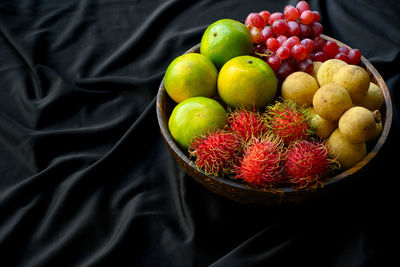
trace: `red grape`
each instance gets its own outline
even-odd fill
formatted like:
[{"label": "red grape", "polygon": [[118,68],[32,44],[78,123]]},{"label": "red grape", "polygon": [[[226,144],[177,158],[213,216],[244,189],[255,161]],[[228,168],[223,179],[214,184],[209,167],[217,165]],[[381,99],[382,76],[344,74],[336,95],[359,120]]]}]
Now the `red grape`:
[{"label": "red grape", "polygon": [[296,7],[298,10],[300,14],[306,10],[309,10],[309,6],[307,2],[305,1],[299,1],[296,6]]},{"label": "red grape", "polygon": [[312,60],[315,61],[325,62],[325,61],[329,59],[327,55],[323,52],[321,51],[316,52],[312,57]]},{"label": "red grape", "polygon": [[288,25],[287,22],[282,19],[278,19],[273,22],[272,27],[273,31],[278,35],[282,35],[286,33],[288,29]]},{"label": "red grape", "polygon": [[252,37],[253,41],[253,43],[256,43],[257,44],[261,42],[261,32],[259,28],[255,27],[253,27],[252,29],[251,27],[250,33]]},{"label": "red grape", "polygon": [[274,37],[274,33],[271,27],[272,26],[266,26],[261,32],[261,39],[264,43],[265,42],[269,39],[268,38]]},{"label": "red grape", "polygon": [[295,7],[291,5],[287,5],[284,9],[284,14],[285,16],[288,21],[296,21],[299,17],[299,12]]},{"label": "red grape", "polygon": [[283,44],[283,42],[287,40],[287,37],[283,35],[280,35],[276,38],[281,45]]},{"label": "red grape", "polygon": [[307,49],[304,45],[300,44],[296,44],[291,48],[291,52],[290,53],[293,58],[298,61],[300,61],[306,58],[307,56]]},{"label": "red grape", "polygon": [[256,45],[253,50],[254,50],[254,52],[261,54],[265,54],[267,53],[267,49],[268,49],[265,43],[261,42],[261,43]]},{"label": "red grape", "polygon": [[312,35],[312,30],[310,26],[310,25],[301,24],[299,25],[300,27],[300,33],[302,37],[311,37]]},{"label": "red grape", "polygon": [[326,55],[330,58],[334,58],[335,56],[338,52],[338,46],[336,42],[332,41],[329,41],[325,42],[324,48],[323,50]]},{"label": "red grape", "polygon": [[313,51],[314,47],[314,41],[308,38],[304,38],[300,43],[304,46],[306,47],[307,51],[308,55],[309,54]]},{"label": "red grape", "polygon": [[310,24],[312,32],[314,37],[318,36],[323,33],[323,28],[322,24],[321,24],[318,22],[313,22]]},{"label": "red grape", "polygon": [[264,10],[260,12],[259,11],[259,15],[264,19],[264,24],[266,25],[268,24],[268,20],[270,16],[271,15],[269,11]]},{"label": "red grape", "polygon": [[347,55],[349,52],[349,48],[345,46],[339,46],[338,51],[338,53],[342,53]]},{"label": "red grape", "polygon": [[255,13],[250,13],[246,18],[245,22],[245,26],[250,29],[250,28],[254,27],[254,25],[252,21],[252,18]]},{"label": "red grape", "polygon": [[324,39],[323,39],[319,36],[318,36],[314,38],[314,51],[322,51],[324,47],[325,43]]},{"label": "red grape", "polygon": [[292,36],[298,36],[300,33],[300,27],[298,23],[294,21],[288,21],[288,30],[287,32]]},{"label": "red grape", "polygon": [[247,17],[245,23],[245,25],[249,28],[256,27],[262,29],[265,25],[264,19],[263,18],[260,14],[256,13],[250,13]]},{"label": "red grape", "polygon": [[276,38],[271,37],[270,39],[269,37],[266,43],[267,46],[269,50],[272,50],[270,51],[275,52],[281,45]]},{"label": "red grape", "polygon": [[281,60],[285,60],[286,59],[290,56],[290,52],[289,48],[285,46],[282,46],[278,48],[276,52],[276,56]]},{"label": "red grape", "polygon": [[314,15],[314,22],[318,22],[320,19],[320,13],[317,11],[312,11]]},{"label": "red grape", "polygon": [[346,54],[342,53],[338,53],[335,57],[335,59],[338,59],[343,61],[347,63],[349,63],[349,58]]},{"label": "red grape", "polygon": [[280,19],[284,19],[284,15],[280,12],[275,12],[271,14],[268,20],[268,23],[271,25],[273,25],[273,22],[276,20]]},{"label": "red grape", "polygon": [[290,60],[284,60],[286,61],[282,61],[279,69],[277,75],[281,80],[283,80],[292,73],[296,71],[296,67],[292,61]]},{"label": "red grape", "polygon": [[292,36],[287,39],[287,40],[282,43],[282,46],[286,46],[287,47],[290,49],[296,44],[299,44],[300,43],[300,39],[296,36]]},{"label": "red grape", "polygon": [[280,67],[281,63],[280,59],[276,56],[274,55],[267,57],[267,62],[271,68],[272,68],[275,73],[277,73]]},{"label": "red grape", "polygon": [[314,16],[313,12],[309,10],[306,10],[302,12],[300,16],[300,22],[303,24],[307,24],[305,25],[311,24],[314,20]]},{"label": "red grape", "polygon": [[252,21],[254,26],[260,29],[264,28],[265,24],[265,22],[263,18],[260,14],[256,13],[255,12],[252,18]]},{"label": "red grape", "polygon": [[351,49],[348,53],[349,60],[350,64],[354,64],[354,65],[359,63],[361,59],[361,51],[358,49]]},{"label": "red grape", "polygon": [[314,67],[313,62],[311,59],[307,58],[305,59],[297,62],[297,66],[299,70],[310,74],[313,70]]}]

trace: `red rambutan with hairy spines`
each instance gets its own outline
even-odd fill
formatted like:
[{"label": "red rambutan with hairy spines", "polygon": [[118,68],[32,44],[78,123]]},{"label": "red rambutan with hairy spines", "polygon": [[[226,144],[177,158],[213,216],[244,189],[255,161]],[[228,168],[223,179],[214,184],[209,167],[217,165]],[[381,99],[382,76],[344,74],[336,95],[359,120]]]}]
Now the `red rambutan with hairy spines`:
[{"label": "red rambutan with hairy spines", "polygon": [[289,145],[287,149],[283,166],[283,173],[287,182],[296,189],[302,189],[311,190],[322,186],[323,182],[322,181],[323,176],[331,169],[335,167],[337,162],[329,157],[329,154],[326,142],[320,141],[314,139],[312,140],[298,140]]},{"label": "red rambutan with hairy spines", "polygon": [[281,139],[270,134],[267,134],[259,139],[258,138],[254,138],[249,142],[247,147],[244,151],[243,157],[241,159],[235,169],[235,179],[241,179],[248,184],[254,186],[269,187],[273,187],[279,183],[282,178],[281,174],[282,172],[282,167],[281,163],[284,155],[283,143]]},{"label": "red rambutan with hairy spines", "polygon": [[282,101],[276,101],[272,106],[267,107],[264,118],[265,118],[267,126],[273,133],[282,138],[284,143],[287,145],[294,141],[308,138],[312,133],[310,126],[310,117],[307,113],[307,110],[301,108],[293,101],[287,100]]},{"label": "red rambutan with hairy spines", "polygon": [[244,143],[248,142],[254,137],[259,138],[263,135],[268,131],[268,127],[266,126],[265,122],[262,118],[261,114],[254,109],[252,110],[240,109],[236,109],[236,110],[229,112],[227,116],[227,123],[228,127],[227,129],[242,139]]},{"label": "red rambutan with hairy spines", "polygon": [[188,149],[190,157],[194,157],[195,159],[194,163],[196,167],[203,170],[207,174],[217,176],[221,173],[223,175],[231,171],[231,167],[237,159],[241,151],[241,144],[239,138],[230,132],[219,129],[218,130],[210,132],[202,136],[193,139]]}]

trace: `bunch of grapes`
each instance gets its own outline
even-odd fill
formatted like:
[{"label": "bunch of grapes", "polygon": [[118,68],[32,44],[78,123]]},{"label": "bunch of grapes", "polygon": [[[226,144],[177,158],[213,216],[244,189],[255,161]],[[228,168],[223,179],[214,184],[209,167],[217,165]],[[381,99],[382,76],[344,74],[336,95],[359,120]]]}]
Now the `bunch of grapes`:
[{"label": "bunch of grapes", "polygon": [[254,53],[262,58],[266,58],[266,61],[280,79],[282,80],[295,71],[303,71],[309,73],[313,72],[313,61],[319,61],[323,62],[329,59],[336,58],[351,64],[358,64],[361,58],[361,52],[357,49],[350,49],[344,46],[338,46],[336,42],[324,40],[320,35],[323,31],[323,27],[320,22],[320,13],[317,11],[311,11],[306,1],[299,1],[296,6],[288,5],[284,8],[284,13],[278,12],[271,13],[265,10],[258,13],[250,13],[247,17],[245,23],[251,34],[254,44]]}]

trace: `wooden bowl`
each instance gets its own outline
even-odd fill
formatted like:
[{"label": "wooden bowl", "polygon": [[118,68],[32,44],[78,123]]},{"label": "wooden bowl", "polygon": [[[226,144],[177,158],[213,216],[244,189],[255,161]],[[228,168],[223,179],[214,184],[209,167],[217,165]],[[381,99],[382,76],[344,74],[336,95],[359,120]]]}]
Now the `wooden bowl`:
[{"label": "wooden bowl", "polygon": [[[298,190],[288,187],[280,188],[277,190],[255,188],[242,183],[225,178],[211,176],[196,168],[194,164],[189,158],[187,152],[182,150],[175,142],[170,133],[168,127],[168,121],[171,113],[176,104],[168,95],[164,87],[164,78],[162,81],[159,88],[156,105],[158,122],[162,136],[173,156],[180,166],[184,169],[187,174],[208,189],[220,195],[241,203],[254,203],[266,205],[277,205],[297,203],[331,193],[336,193],[351,182],[354,182],[371,164],[368,165],[382,147],[388,136],[392,121],[392,103],[388,89],[382,77],[369,61],[362,57],[360,65],[364,67],[370,75],[371,81],[379,86],[383,93],[385,101],[380,111],[382,115],[383,129],[381,135],[374,145],[369,147],[369,152],[364,159],[351,168],[336,175],[325,182],[323,187],[312,191]],[[200,45],[198,44],[185,53],[199,52]],[[321,35],[323,39],[335,41],[342,46],[346,45],[328,36]]]}]

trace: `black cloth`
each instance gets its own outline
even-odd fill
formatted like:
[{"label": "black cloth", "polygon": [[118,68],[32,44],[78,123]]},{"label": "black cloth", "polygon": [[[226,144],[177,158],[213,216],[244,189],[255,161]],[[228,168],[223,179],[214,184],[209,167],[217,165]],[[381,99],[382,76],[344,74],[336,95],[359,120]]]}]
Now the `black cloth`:
[{"label": "black cloth", "polygon": [[393,123],[386,144],[372,162],[373,166],[358,183],[345,189],[339,194],[308,203],[285,207],[268,207],[250,204],[240,204],[210,192],[187,175],[172,157],[160,134],[156,113],[156,95],[167,66],[175,58],[199,42],[206,27],[217,19],[230,18],[244,22],[247,14],[263,10],[280,11],[288,4],[296,5],[296,1],[205,1],[172,0],[168,1],[110,0],[34,0],[2,0],[0,4],[0,266],[218,266],[385,266],[397,257],[395,249],[398,243],[398,159],[400,127],[398,114],[400,82],[400,5],[398,1],[346,0],[324,1],[309,1],[311,9],[320,11],[324,33],[362,51],[385,79],[393,102]]}]

